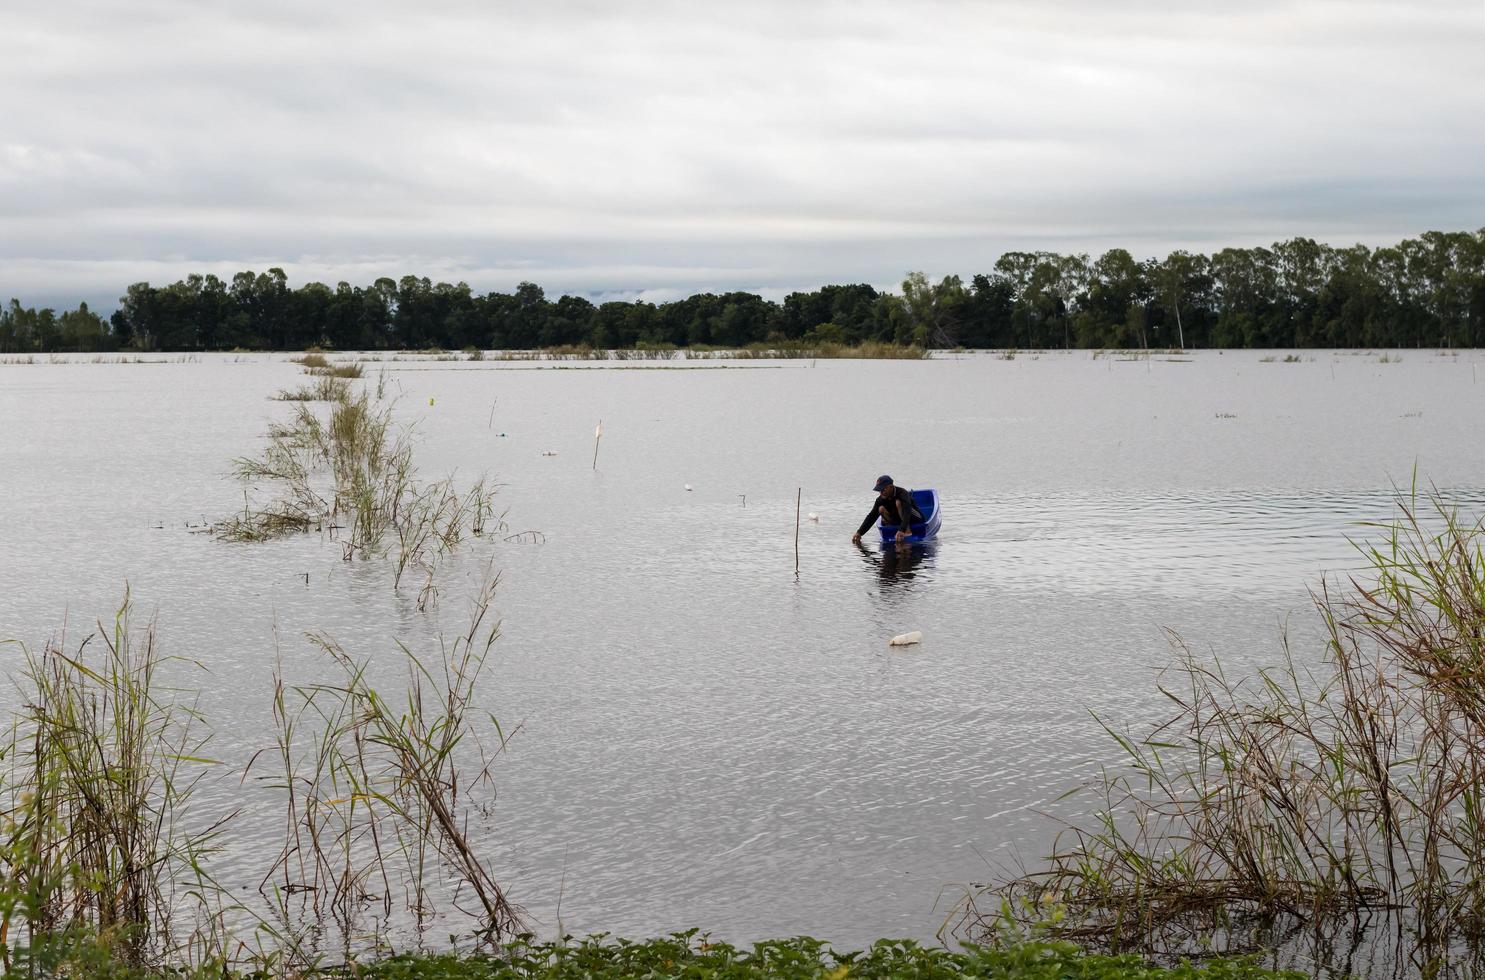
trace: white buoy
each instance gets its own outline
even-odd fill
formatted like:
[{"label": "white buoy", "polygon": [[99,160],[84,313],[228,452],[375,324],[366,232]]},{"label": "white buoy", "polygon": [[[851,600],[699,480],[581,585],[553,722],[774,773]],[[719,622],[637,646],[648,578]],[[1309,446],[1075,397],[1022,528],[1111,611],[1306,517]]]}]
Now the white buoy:
[{"label": "white buoy", "polygon": [[919,644],[922,639],[922,635],[921,631],[912,631],[907,633],[898,635],[891,638],[889,642],[889,646],[903,646]]},{"label": "white buoy", "polygon": [[688,483],[684,485],[684,490],[690,492],[694,488]]},{"label": "white buoy", "polygon": [[812,512],[807,515],[809,520],[812,522],[818,522],[820,518],[818,514]]}]

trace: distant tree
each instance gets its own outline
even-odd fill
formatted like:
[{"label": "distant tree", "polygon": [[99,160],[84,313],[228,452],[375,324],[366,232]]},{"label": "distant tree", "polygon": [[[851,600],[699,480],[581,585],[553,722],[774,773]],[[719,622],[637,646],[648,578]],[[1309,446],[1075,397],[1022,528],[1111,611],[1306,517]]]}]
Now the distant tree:
[{"label": "distant tree", "polygon": [[923,272],[909,272],[902,284],[907,331],[895,338],[899,342],[927,346],[952,347],[958,344],[962,322],[967,312],[969,296],[959,276],[946,276],[936,284],[931,284]]},{"label": "distant tree", "polygon": [[1126,249],[1114,248],[1104,253],[1091,267],[1086,303],[1099,346],[1126,347],[1147,347],[1145,304],[1149,297],[1150,290],[1142,267]]},{"label": "distant tree", "polygon": [[1002,275],[990,276],[978,273],[972,278],[970,296],[963,325],[964,332],[960,339],[964,345],[977,348],[1014,346],[1013,315],[1015,304],[1015,289],[1011,282]]},{"label": "distant tree", "polygon": [[79,352],[104,350],[108,345],[108,327],[106,321],[89,309],[86,302],[82,302],[76,310],[64,312],[59,318],[60,338],[62,349]]},{"label": "distant tree", "polygon": [[541,326],[540,345],[546,347],[576,345],[586,341],[590,332],[595,309],[590,301],[582,297],[564,295],[553,305]]},{"label": "distant tree", "polygon": [[597,346],[781,343],[807,337],[855,343],[867,339],[945,346],[1135,346],[1485,345],[1485,228],[1475,232],[1431,232],[1374,250],[1360,245],[1336,249],[1303,237],[1277,242],[1270,248],[1225,248],[1210,256],[1181,251],[1137,261],[1126,249],[1110,249],[1091,264],[1087,255],[1013,251],[999,256],[991,272],[934,281],[919,271],[906,276],[899,293],[881,292],[866,284],[829,285],[790,294],[779,304],[747,292],[701,293],[661,304],[613,301],[599,305],[574,294],[549,301],[539,285],[523,281],[514,292],[474,296],[466,283],[435,282],[426,277],[380,278],[370,285],[307,283],[291,291],[283,268],[239,272],[228,281],[196,273],[160,288],[144,282],[131,284],[106,323],[83,304],[74,310],[31,309],[14,299],[0,311],[0,351],[95,350],[109,348],[214,350],[241,347],[296,349],[315,344],[349,348],[497,346],[522,348],[587,343]]}]

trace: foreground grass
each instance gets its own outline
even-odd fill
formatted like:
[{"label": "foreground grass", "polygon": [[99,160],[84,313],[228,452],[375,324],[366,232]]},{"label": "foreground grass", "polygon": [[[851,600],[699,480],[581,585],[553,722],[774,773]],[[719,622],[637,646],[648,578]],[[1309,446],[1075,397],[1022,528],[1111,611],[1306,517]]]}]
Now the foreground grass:
[{"label": "foreground grass", "polygon": [[96,954],[96,947],[84,942],[73,948],[75,955],[13,962],[11,975],[47,977],[82,976],[123,980],[278,980],[554,980],[585,978],[675,978],[841,980],[848,978],[937,978],[982,977],[1003,980],[1304,980],[1305,974],[1265,969],[1249,958],[1218,958],[1164,968],[1135,957],[1088,954],[1067,943],[1027,943],[994,949],[971,947],[955,952],[906,940],[880,940],[864,951],[838,952],[822,941],[807,937],[760,942],[748,949],[707,941],[696,930],[637,943],[601,936],[563,943],[515,941],[498,954],[437,954],[397,955],[367,963],[312,970],[285,970],[280,963],[247,970],[224,969],[219,965],[147,970],[129,967]]},{"label": "foreground grass", "polygon": [[824,943],[808,937],[762,942],[745,951],[724,943],[699,942],[694,932],[641,943],[611,941],[597,937],[566,946],[548,943],[513,947],[505,957],[398,956],[341,975],[383,980],[503,980],[521,978],[687,977],[726,980],[749,978],[925,978],[978,977],[1033,980],[1288,980],[1304,974],[1266,970],[1247,959],[1222,959],[1164,969],[1132,956],[1086,955],[1070,944],[1029,944],[1001,949],[969,948],[959,952],[922,946],[909,940],[881,940],[865,951],[837,952]]}]

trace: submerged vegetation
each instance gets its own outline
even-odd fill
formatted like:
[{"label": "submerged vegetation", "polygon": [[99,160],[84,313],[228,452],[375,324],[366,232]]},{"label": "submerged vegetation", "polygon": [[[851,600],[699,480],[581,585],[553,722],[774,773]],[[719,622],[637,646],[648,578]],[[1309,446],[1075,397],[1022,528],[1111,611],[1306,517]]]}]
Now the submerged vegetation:
[{"label": "submerged vegetation", "polygon": [[434,598],[433,573],[437,562],[470,535],[482,536],[493,516],[494,489],[482,478],[460,493],[451,477],[425,484],[420,482],[414,463],[410,429],[394,424],[391,406],[377,406],[366,391],[352,396],[345,380],[322,375],[313,389],[281,393],[280,399],[330,401],[328,421],[307,405],[298,405],[288,423],[271,425],[268,444],[260,455],[235,461],[237,476],[249,485],[269,489],[269,500],[254,504],[250,494],[242,512],[214,525],[214,533],[228,541],[261,541],[289,534],[317,530],[327,532],[342,545],[343,558],[389,557],[395,565],[394,585],[412,568],[426,573],[420,603]]},{"label": "submerged vegetation", "polygon": [[354,935],[362,914],[379,906],[382,923],[401,911],[422,924],[434,919],[441,897],[452,903],[450,885],[473,911],[474,939],[489,944],[511,936],[524,924],[522,911],[510,902],[469,839],[467,798],[482,790],[493,799],[489,754],[476,734],[472,719],[482,717],[501,735],[499,724],[474,710],[475,688],[499,631],[488,615],[496,580],[490,577],[475,604],[468,630],[442,649],[436,664],[426,664],[402,647],[408,667],[406,693],[400,709],[369,683],[366,666],[330,637],[317,632],[309,638],[338,672],[335,681],[297,687],[286,686],[280,672],[274,678],[274,713],[278,737],[273,752],[258,757],[281,770],[267,784],[280,791],[285,813],[285,843],[263,881],[279,899],[281,918],[320,922],[333,921],[344,935]]},{"label": "submerged vegetation", "polygon": [[350,362],[308,369],[309,374],[323,378],[346,379],[357,379],[362,377],[362,368],[359,363]]},{"label": "submerged vegetation", "polygon": [[274,398],[283,401],[323,401],[336,402],[348,400],[350,394],[350,389],[347,381],[341,378],[330,376],[320,376],[314,383],[294,389],[281,390]]},{"label": "submerged vegetation", "polygon": [[1416,494],[1399,502],[1401,513],[1380,544],[1362,548],[1370,568],[1341,585],[1323,584],[1313,598],[1325,635],[1324,659],[1296,657],[1285,642],[1285,662],[1252,678],[1233,678],[1173,636],[1176,658],[1158,687],[1175,709],[1170,719],[1142,736],[1106,725],[1128,765],[1097,780],[1095,814],[1061,834],[1045,869],[994,885],[970,898],[962,925],[981,938],[1007,922],[1023,924],[1052,904],[1067,911],[1054,934],[1115,949],[1177,950],[1236,936],[1251,925],[1285,919],[1319,929],[1377,910],[1400,912],[1425,972],[1437,966],[1449,942],[1480,935],[1485,917],[1485,527],[1463,519],[1437,494],[1427,497],[1423,514]]}]

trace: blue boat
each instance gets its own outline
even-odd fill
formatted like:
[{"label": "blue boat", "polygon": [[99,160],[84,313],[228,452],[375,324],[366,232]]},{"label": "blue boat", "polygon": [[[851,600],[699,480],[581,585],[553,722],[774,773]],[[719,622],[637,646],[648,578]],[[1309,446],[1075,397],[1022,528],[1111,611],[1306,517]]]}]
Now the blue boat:
[{"label": "blue boat", "polygon": [[[932,489],[911,490],[913,501],[924,518],[923,522],[914,522],[907,527],[911,534],[904,539],[904,543],[920,543],[933,539],[938,533],[941,522],[941,509],[937,491]],[[878,526],[883,542],[895,542],[900,526],[883,523]]]}]

